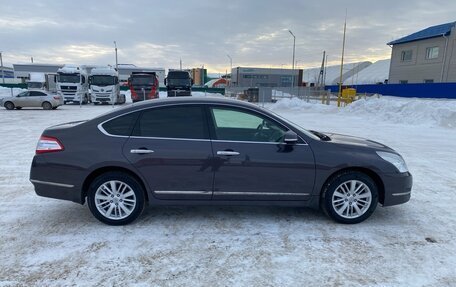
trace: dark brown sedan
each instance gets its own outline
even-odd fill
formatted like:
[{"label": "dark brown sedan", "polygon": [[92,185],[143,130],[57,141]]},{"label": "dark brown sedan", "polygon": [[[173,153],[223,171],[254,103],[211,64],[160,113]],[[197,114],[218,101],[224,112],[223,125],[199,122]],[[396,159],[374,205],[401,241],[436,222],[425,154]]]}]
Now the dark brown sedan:
[{"label": "dark brown sedan", "polygon": [[328,216],[340,223],[358,223],[369,217],[374,211],[378,203],[389,206],[407,202],[411,197],[412,178],[402,157],[393,150],[377,142],[343,135],[308,131],[264,109],[241,101],[213,98],[178,98],[142,102],[122,108],[88,121],[64,124],[46,129],[40,138],[32,165],[30,178],[38,195],[72,201],[82,204],[87,200],[89,208],[96,218],[107,224],[120,225],[132,222],[139,216],[146,205],[271,205],[304,206],[323,209]]}]

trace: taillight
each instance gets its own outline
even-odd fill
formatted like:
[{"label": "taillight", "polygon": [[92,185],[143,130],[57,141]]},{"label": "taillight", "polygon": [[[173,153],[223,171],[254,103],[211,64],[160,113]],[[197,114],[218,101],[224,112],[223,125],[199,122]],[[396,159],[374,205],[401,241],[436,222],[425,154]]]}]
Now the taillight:
[{"label": "taillight", "polygon": [[53,97],[55,100],[59,100],[60,98],[60,96],[55,96]]},{"label": "taillight", "polygon": [[62,151],[64,150],[64,146],[60,143],[58,139],[53,137],[41,136],[38,142],[36,149],[36,154],[41,154],[45,153]]}]

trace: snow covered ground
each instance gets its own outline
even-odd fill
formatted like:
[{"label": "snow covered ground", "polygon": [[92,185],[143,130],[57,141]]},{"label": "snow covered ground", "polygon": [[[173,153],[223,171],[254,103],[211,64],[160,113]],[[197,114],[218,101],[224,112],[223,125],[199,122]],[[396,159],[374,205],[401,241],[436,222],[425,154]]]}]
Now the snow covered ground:
[{"label": "snow covered ground", "polygon": [[24,109],[19,111],[0,110],[0,192],[2,200],[0,207],[0,286],[61,286],[65,285],[140,286],[456,286],[456,215],[454,207],[456,200],[456,101],[403,99],[384,97],[379,99],[361,100],[344,109],[284,99],[265,107],[309,129],[342,133],[365,137],[382,142],[394,148],[403,155],[414,177],[414,186],[411,201],[403,205],[386,208],[379,207],[370,219],[361,224],[348,226],[334,223],[319,212],[301,208],[255,207],[149,207],[138,221],[129,226],[115,227],[103,225],[93,218],[86,206],[36,196],[28,177],[36,142],[44,128],[57,123],[90,118],[114,109],[110,106],[64,106],[54,111]]}]

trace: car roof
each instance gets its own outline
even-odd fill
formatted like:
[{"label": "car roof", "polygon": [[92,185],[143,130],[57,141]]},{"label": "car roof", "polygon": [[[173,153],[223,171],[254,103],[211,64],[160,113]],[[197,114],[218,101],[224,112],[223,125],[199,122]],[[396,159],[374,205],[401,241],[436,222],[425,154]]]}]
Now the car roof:
[{"label": "car roof", "polygon": [[94,119],[103,120],[117,116],[123,114],[145,109],[150,107],[154,107],[165,106],[169,104],[175,105],[184,104],[221,104],[230,105],[249,108],[251,109],[260,110],[258,106],[244,101],[223,97],[208,96],[204,97],[177,97],[156,99],[143,101],[132,104],[115,110],[99,116]]}]

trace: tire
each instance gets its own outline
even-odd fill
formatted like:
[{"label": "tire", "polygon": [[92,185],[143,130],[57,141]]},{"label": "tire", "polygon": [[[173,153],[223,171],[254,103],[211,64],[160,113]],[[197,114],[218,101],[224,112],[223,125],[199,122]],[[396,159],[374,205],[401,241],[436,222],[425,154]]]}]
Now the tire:
[{"label": "tire", "polygon": [[[109,225],[125,225],[130,223],[140,216],[145,206],[145,193],[140,183],[134,178],[122,172],[108,172],[97,177],[91,184],[88,191],[87,198],[88,205],[91,212],[99,221]],[[114,184],[116,188],[124,192],[112,192],[112,184]]]},{"label": "tire", "polygon": [[82,103],[84,105],[88,104],[89,101],[87,95],[85,95],[83,100]]},{"label": "tire", "polygon": [[321,207],[328,216],[337,222],[345,224],[357,224],[369,218],[376,208],[378,201],[378,187],[372,178],[362,172],[352,171],[346,171],[338,174],[330,179],[323,189],[321,201]]},{"label": "tire", "polygon": [[55,110],[59,107],[56,107],[58,106],[54,107],[51,109]]},{"label": "tire", "polygon": [[8,110],[13,110],[15,107],[14,103],[13,103],[9,101],[8,101],[4,103],[4,107]]},{"label": "tire", "polygon": [[52,108],[52,104],[48,102],[43,102],[42,104],[42,108],[45,110],[51,110]]}]

